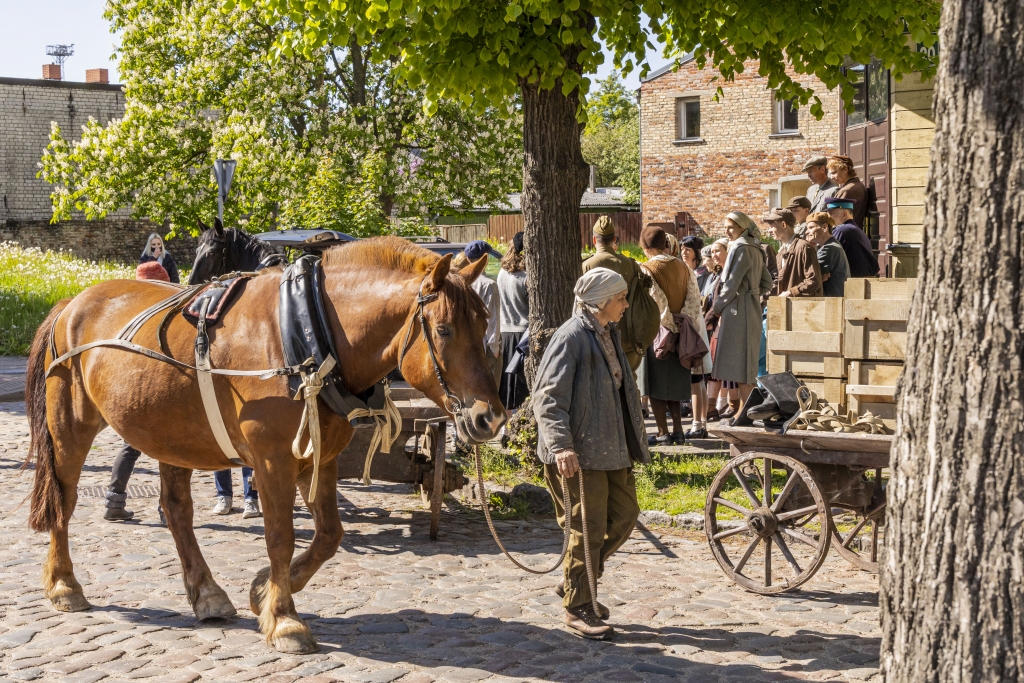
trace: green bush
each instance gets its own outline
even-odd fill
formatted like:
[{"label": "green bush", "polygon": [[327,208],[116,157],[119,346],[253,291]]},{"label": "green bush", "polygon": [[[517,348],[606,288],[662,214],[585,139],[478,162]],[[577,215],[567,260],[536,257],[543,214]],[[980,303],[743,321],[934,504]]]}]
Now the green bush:
[{"label": "green bush", "polygon": [[34,248],[23,248],[12,242],[0,242],[0,355],[27,355],[36,329],[57,301],[74,296],[84,289],[101,281],[120,278],[134,279],[134,269],[128,266],[84,260],[65,252],[44,251]]}]

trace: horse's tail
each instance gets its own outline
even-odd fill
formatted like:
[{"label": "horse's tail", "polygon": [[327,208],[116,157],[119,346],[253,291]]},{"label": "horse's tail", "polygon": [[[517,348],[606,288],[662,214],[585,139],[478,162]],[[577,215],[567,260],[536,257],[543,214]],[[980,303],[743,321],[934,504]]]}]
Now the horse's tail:
[{"label": "horse's tail", "polygon": [[50,336],[54,321],[72,300],[68,299],[57,303],[37,330],[31,348],[27,367],[25,401],[30,427],[30,448],[26,463],[34,457],[36,470],[31,499],[29,525],[34,531],[45,532],[64,524],[64,503],[62,490],[56,474],[55,451],[53,439],[49,430],[47,418],[46,385],[47,354],[50,344]]}]

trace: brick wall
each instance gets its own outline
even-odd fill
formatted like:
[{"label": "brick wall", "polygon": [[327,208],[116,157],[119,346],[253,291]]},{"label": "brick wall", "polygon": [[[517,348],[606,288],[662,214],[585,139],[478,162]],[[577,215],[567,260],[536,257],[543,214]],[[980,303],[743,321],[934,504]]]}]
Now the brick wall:
[{"label": "brick wall", "polygon": [[[80,213],[71,220],[51,226],[50,184],[37,176],[41,157],[49,142],[51,122],[56,120],[65,136],[80,139],[81,127],[91,116],[104,124],[124,114],[124,98],[120,85],[26,79],[0,78],[0,240],[14,241],[23,245],[54,249],[68,249],[85,258],[135,263],[149,233],[163,231],[150,221],[131,219],[127,208],[117,211],[104,220],[87,222]],[[196,244],[191,238],[168,242],[168,250],[180,264],[192,263]]]},{"label": "brick wall", "polygon": [[[780,181],[802,177],[801,167],[808,156],[835,154],[838,147],[839,115],[839,94],[828,92],[817,78],[802,76],[797,80],[813,88],[823,101],[825,116],[819,121],[810,115],[809,107],[800,110],[798,134],[776,134],[773,93],[767,89],[767,80],[757,75],[758,64],[750,61],[732,84],[713,80],[714,70],[699,71],[692,60],[674,72],[668,71],[641,84],[642,211],[644,223],[674,223],[680,213],[688,213],[704,232],[722,233],[721,223],[727,211],[739,209],[757,219],[767,208],[771,189],[782,190],[783,200],[800,182],[780,186]],[[677,98],[699,97],[701,112],[701,140],[679,141],[676,110]],[[719,84],[725,92],[719,103],[712,99]]]}]

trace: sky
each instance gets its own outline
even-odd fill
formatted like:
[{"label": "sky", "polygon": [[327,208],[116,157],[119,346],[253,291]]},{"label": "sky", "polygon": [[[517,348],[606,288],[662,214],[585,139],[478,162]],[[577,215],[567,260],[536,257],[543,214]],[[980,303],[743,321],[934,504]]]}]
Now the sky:
[{"label": "sky", "polygon": [[[117,63],[111,58],[118,38],[109,31],[109,23],[102,17],[106,0],[0,0],[0,77],[41,78],[42,65],[53,61],[46,53],[46,46],[56,44],[74,44],[74,55],[65,62],[65,80],[84,81],[86,69],[108,68],[111,83],[119,82]],[[628,89],[633,90],[639,87],[639,72],[635,70],[624,79]],[[605,62],[596,75],[597,79],[604,78],[614,70],[608,53]],[[654,52],[648,60],[653,71],[669,62]]]}]

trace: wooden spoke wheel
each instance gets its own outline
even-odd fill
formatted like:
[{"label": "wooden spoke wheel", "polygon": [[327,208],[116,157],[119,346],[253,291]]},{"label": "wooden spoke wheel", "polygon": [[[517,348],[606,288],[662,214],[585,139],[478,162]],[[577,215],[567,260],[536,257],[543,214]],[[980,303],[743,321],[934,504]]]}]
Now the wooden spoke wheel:
[{"label": "wooden spoke wheel", "polygon": [[[788,456],[751,452],[734,457],[716,476],[708,493],[705,510],[705,530],[714,556],[727,575],[745,589],[762,594],[774,594],[794,589],[809,580],[821,566],[828,551],[832,525],[829,508],[811,472],[800,462]],[[735,496],[738,487],[744,500],[741,504],[731,500],[726,495]],[[781,485],[777,494],[773,489],[773,477],[779,478]]]},{"label": "wooden spoke wheel", "polygon": [[[886,504],[880,467],[875,471],[875,493],[872,504],[866,510],[846,511],[837,517],[833,515],[832,522],[831,543],[836,552],[855,567],[877,574],[879,566],[879,557],[884,541],[884,524]],[[853,527],[843,523],[846,515],[852,516]]]}]

